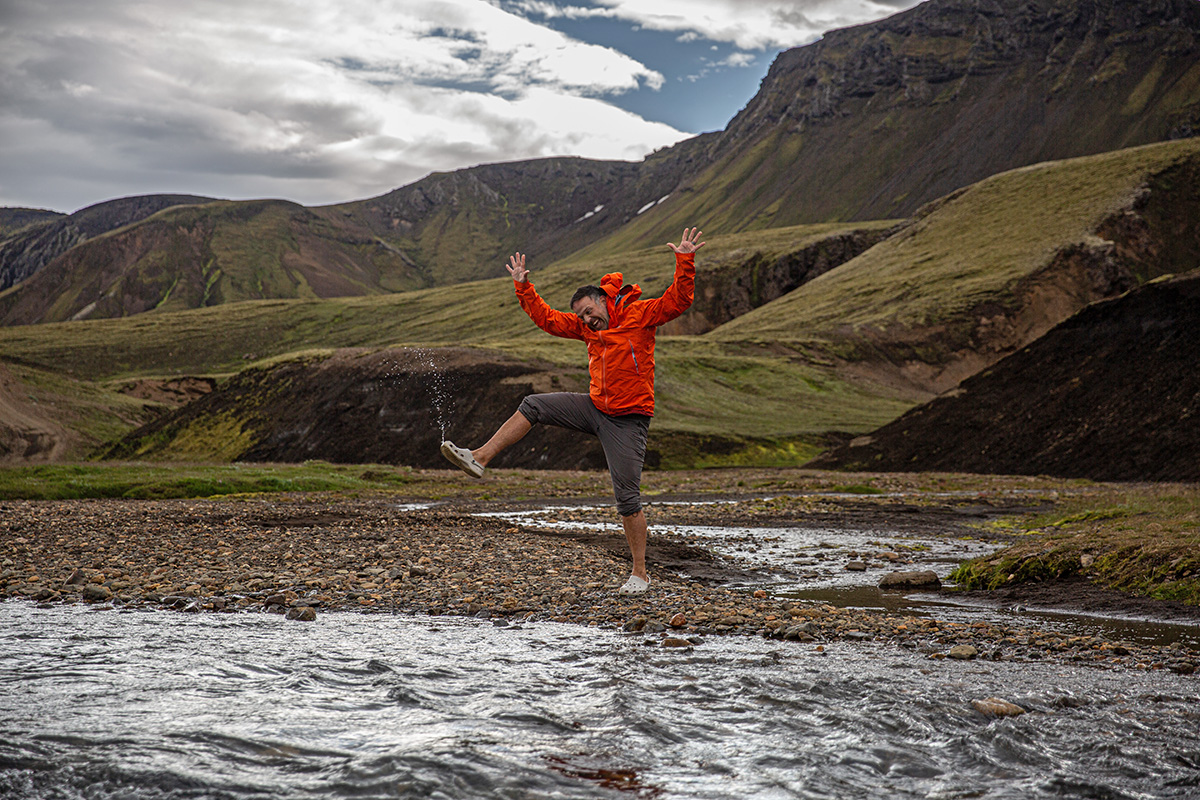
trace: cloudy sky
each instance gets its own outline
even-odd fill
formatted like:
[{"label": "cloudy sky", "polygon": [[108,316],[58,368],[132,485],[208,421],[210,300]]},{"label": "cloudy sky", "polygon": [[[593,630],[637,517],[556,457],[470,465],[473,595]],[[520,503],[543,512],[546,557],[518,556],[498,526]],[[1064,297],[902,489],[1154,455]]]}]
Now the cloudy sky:
[{"label": "cloudy sky", "polygon": [[0,206],[25,206],[70,211],[113,197],[160,192],[189,193],[229,198],[281,197],[312,205],[372,197],[435,172],[483,163],[558,155],[637,160],[651,151],[703,131],[721,129],[753,95],[777,52],[814,41],[829,29],[876,20],[917,4],[915,0],[253,0],[0,0]]}]

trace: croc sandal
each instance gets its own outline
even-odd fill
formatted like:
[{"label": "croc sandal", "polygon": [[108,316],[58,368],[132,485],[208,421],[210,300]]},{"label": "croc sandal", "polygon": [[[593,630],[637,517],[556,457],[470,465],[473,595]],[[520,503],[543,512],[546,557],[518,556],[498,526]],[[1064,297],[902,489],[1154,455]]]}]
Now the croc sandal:
[{"label": "croc sandal", "polygon": [[475,460],[470,450],[458,447],[449,441],[443,441],[440,448],[441,453],[448,461],[468,474],[476,478],[482,478],[485,468]]},{"label": "croc sandal", "polygon": [[631,575],[624,585],[619,588],[618,593],[626,595],[642,594],[647,591],[650,582],[634,575]]}]

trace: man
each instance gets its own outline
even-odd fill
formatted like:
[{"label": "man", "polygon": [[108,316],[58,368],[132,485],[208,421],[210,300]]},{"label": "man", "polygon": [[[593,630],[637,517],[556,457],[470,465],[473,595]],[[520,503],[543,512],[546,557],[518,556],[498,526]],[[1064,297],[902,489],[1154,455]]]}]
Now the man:
[{"label": "man", "polygon": [[704,246],[700,230],[685,228],[679,245],[667,244],[677,254],[674,280],[662,297],[642,301],[638,285],[624,285],[621,273],[605,274],[599,286],[581,286],[569,302],[573,315],[553,309],[539,296],[529,278],[524,254],[514,253],[506,267],[513,279],[519,303],[536,325],[551,335],[585,341],[589,354],[590,394],[554,393],[527,396],[514,413],[480,449],[468,450],[443,441],[441,451],[449,461],[473,476],[481,478],[487,465],[503,450],[518,441],[536,424],[550,424],[598,436],[608,464],[616,501],[633,561],[632,574],[619,591],[625,594],[643,594],[651,583],[645,565],[647,525],[640,499],[640,482],[649,423],[654,410],[654,347],[657,327],[679,316],[692,304],[694,288],[694,253]]}]

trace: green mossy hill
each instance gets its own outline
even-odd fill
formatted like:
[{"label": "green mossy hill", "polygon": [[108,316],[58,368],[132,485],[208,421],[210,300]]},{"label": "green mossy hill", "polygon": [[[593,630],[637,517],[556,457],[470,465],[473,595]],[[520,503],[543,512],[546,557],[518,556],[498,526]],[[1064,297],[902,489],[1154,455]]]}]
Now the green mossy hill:
[{"label": "green mossy hill", "polygon": [[1151,278],[1192,269],[1200,259],[1200,203],[1196,187],[1200,172],[1200,137],[1019,169],[990,178],[924,208],[915,223],[860,256],[820,276],[778,300],[717,328],[708,337],[727,342],[785,343],[846,359],[905,368],[918,363],[923,371],[908,370],[909,378],[936,393],[950,388],[967,375],[1024,346],[1090,302],[1117,295]]},{"label": "green mossy hill", "polygon": [[696,151],[711,135],[694,138],[639,162],[607,161],[579,158],[552,158],[477,166],[448,173],[436,173],[380,197],[316,210],[332,221],[355,226],[402,251],[428,275],[431,286],[478,280],[496,275],[509,255],[517,251],[534,254],[545,264],[567,256],[619,229],[648,204],[654,204],[681,182],[689,169],[694,169]]},{"label": "green mossy hill", "polygon": [[[0,352],[36,365],[92,380],[145,375],[203,375],[235,372],[256,362],[311,349],[390,346],[396,344],[530,344],[532,325],[515,300],[511,278],[497,265],[499,276],[491,280],[388,295],[320,300],[249,301],[178,312],[161,311],[124,318],[0,328]],[[694,313],[704,318],[680,320],[681,330],[708,325],[706,315],[728,313],[726,296],[704,299],[713,283],[737,284],[745,272],[743,292],[756,291],[760,299],[805,276],[797,265],[828,266],[835,251],[849,257],[890,229],[890,223],[808,226],[709,238],[697,262],[700,300]],[[577,286],[595,282],[606,272],[619,271],[642,286],[645,297],[659,296],[672,280],[675,260],[670,250],[661,244],[654,249],[554,265],[531,253],[529,263],[536,286],[551,305],[563,309]]]},{"label": "green mossy hill", "polygon": [[964,563],[950,576],[961,588],[993,590],[1021,584],[1083,578],[1101,586],[1157,599],[1200,605],[1200,490],[1193,484],[1150,487],[1097,486],[1085,496],[1070,498],[1049,513],[1030,515],[1003,523],[1005,530],[1025,535],[1022,541],[987,557]]},{"label": "green mossy hill", "polygon": [[67,377],[58,373],[0,360],[0,464],[57,461],[80,459],[96,447],[153,418],[163,406],[157,402],[131,396],[106,385]]}]

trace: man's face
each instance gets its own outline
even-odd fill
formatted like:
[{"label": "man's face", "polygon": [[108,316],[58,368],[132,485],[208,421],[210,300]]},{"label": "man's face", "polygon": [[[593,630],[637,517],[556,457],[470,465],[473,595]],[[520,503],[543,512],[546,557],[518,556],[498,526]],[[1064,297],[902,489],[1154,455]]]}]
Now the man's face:
[{"label": "man's face", "polygon": [[609,319],[606,304],[600,303],[590,296],[586,296],[571,306],[574,312],[587,327],[595,331],[602,331],[608,329]]}]

